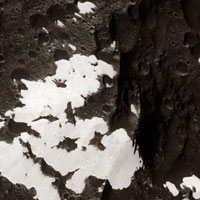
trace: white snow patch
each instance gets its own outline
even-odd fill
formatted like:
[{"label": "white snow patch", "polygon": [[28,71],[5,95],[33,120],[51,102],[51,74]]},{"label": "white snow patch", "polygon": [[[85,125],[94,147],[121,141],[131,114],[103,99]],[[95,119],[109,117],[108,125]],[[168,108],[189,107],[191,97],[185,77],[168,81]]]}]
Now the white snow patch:
[{"label": "white snow patch", "polygon": [[35,187],[37,194],[36,198],[40,200],[46,200],[48,194],[50,193],[52,195],[48,195],[48,199],[51,200],[60,200],[59,195],[56,189],[52,186],[52,182],[56,180],[55,179],[47,176],[44,176],[41,171],[40,168],[39,164],[35,164],[31,159],[28,159],[22,154],[27,151],[19,142],[19,138],[15,138],[13,144],[8,144],[4,142],[0,142],[0,170],[3,176],[7,177],[13,184],[19,183],[24,184],[29,190],[31,187]]},{"label": "white snow patch", "polygon": [[112,88],[113,86],[113,84],[106,83],[105,87],[108,88]]},{"label": "white snow patch", "polygon": [[5,126],[5,122],[3,118],[0,116],[0,129]]},{"label": "white snow patch", "polygon": [[103,185],[102,187],[99,187],[98,190],[99,193],[102,193],[104,189]]},{"label": "white snow patch", "polygon": [[193,197],[196,199],[200,199],[200,180],[197,176],[193,175],[189,177],[184,177],[183,179],[183,183],[180,185],[182,189],[186,188],[190,188],[191,190],[192,192],[193,190]]},{"label": "white snow patch", "polygon": [[91,63],[93,65],[97,65],[98,61],[96,57],[97,56],[92,55],[88,57],[89,61],[89,63]]},{"label": "white snow patch", "polygon": [[91,145],[87,147],[88,151],[84,155],[86,162],[82,166],[77,162],[79,169],[73,176],[65,185],[70,189],[71,189],[77,193],[81,193],[83,190],[85,185],[84,181],[87,177],[91,175],[101,179],[108,179],[113,189],[120,189],[127,188],[130,184],[135,171],[142,166],[139,156],[138,152],[134,153],[134,147],[132,146],[132,142],[124,129],[119,129],[114,132],[109,136],[103,136],[102,144],[107,148],[103,151],[100,151]]},{"label": "white snow patch", "polygon": [[48,34],[49,33],[47,29],[44,27],[41,28]]},{"label": "white snow patch", "polygon": [[77,22],[77,19],[74,17],[72,18],[74,22]]},{"label": "white snow patch", "polygon": [[[46,162],[63,175],[65,175],[72,171],[78,170],[69,181],[66,182],[66,187],[78,193],[82,192],[85,186],[85,179],[91,175],[101,179],[108,179],[114,189],[122,189],[127,187],[131,184],[131,180],[136,170],[142,166],[141,160],[139,156],[138,152],[134,153],[134,148],[130,139],[124,129],[120,129],[107,136],[105,135],[102,140],[102,144],[107,148],[103,151],[101,151],[94,146],[88,144],[93,137],[95,131],[105,134],[108,130],[106,122],[100,118],[92,118],[94,119],[82,121],[84,120],[78,120],[75,126],[69,123],[65,124],[59,130],[59,121],[56,121],[49,124],[47,120],[42,120],[31,123],[32,128],[40,133],[41,137],[40,139],[26,133],[22,134],[21,138],[26,142],[28,141],[32,148],[32,152],[39,157],[43,157]],[[78,148],[69,153],[62,149],[57,149],[55,146],[66,137],[73,139],[78,138],[77,142]],[[87,148],[86,152],[81,150],[83,146]]]},{"label": "white snow patch", "polygon": [[167,187],[170,192],[174,197],[178,195],[179,193],[179,191],[174,184],[168,181],[167,181],[165,185],[164,183],[164,186],[166,189]]},{"label": "white snow patch", "polygon": [[80,14],[93,13],[95,12],[92,10],[96,8],[96,5],[90,2],[86,2],[88,1],[84,2],[78,2],[77,6],[80,11]]},{"label": "white snow patch", "polygon": [[139,116],[140,111],[136,109],[135,105],[133,104],[132,103],[130,107],[132,114],[133,112],[136,116],[140,117]]},{"label": "white snow patch", "polygon": [[[80,14],[76,13],[75,12],[75,16],[76,16],[80,18],[82,18],[82,16]],[[76,21],[78,20],[76,19],[75,17]]]},{"label": "white snow patch", "polygon": [[68,44],[69,47],[74,51],[76,51],[77,48],[75,48],[77,47],[71,44]]},{"label": "white snow patch", "polygon": [[109,46],[113,49],[111,50],[114,50],[116,49],[116,41],[113,41],[113,43]]},{"label": "white snow patch", "polygon": [[0,129],[5,126],[5,122],[4,121],[0,121]]},{"label": "white snow patch", "polygon": [[[35,187],[37,191],[39,199],[43,200],[50,192],[52,200],[59,199],[56,189],[53,188],[51,184],[54,179],[49,177],[43,176],[39,164],[35,164],[30,160],[23,156],[23,153],[26,149],[19,142],[20,138],[24,141],[30,143],[33,153],[38,157],[42,157],[46,162],[63,175],[73,171],[76,171],[70,180],[66,181],[66,186],[77,193],[81,193],[85,186],[85,179],[91,175],[101,179],[108,179],[111,185],[115,189],[122,189],[128,187],[131,183],[134,173],[139,168],[143,166],[138,151],[134,152],[135,148],[132,146],[132,142],[124,129],[119,129],[109,135],[104,135],[101,142],[106,148],[103,152],[93,145],[89,145],[90,140],[94,138],[95,132],[99,132],[102,134],[106,134],[108,130],[107,123],[101,118],[95,117],[91,119],[82,120],[75,116],[76,124],[72,124],[67,121],[65,110],[69,102],[71,101],[72,109],[83,106],[85,102],[85,97],[97,92],[100,88],[100,77],[106,74],[112,79],[116,74],[112,66],[100,60],[97,60],[95,56],[86,57],[81,55],[76,54],[69,60],[60,60],[56,62],[57,68],[55,75],[46,77],[44,80],[34,81],[22,80],[28,89],[21,91],[21,101],[25,106],[16,108],[12,111],[6,113],[7,116],[14,116],[14,120],[18,122],[25,122],[33,129],[40,133],[40,139],[26,133],[22,133],[20,137],[14,140],[14,144],[9,145],[4,142],[0,142],[0,151],[6,153],[2,153],[0,159],[0,171],[13,182],[18,182],[24,184],[28,187]],[[69,153],[64,149],[57,149],[57,145],[67,137],[76,140],[77,148]],[[47,119],[34,120],[47,115],[55,116],[59,119],[50,123]],[[67,87],[57,87],[56,81],[65,83]],[[83,146],[86,147],[86,151],[81,150]],[[29,173],[28,177],[23,174]]]},{"label": "white snow patch", "polygon": [[56,23],[56,25],[62,28],[66,27],[65,26],[65,24],[59,20],[57,20]]},{"label": "white snow patch", "polygon": [[[98,78],[106,73],[109,77],[113,78],[116,74],[112,66],[108,64],[101,60],[97,60],[97,66],[91,65],[91,57],[93,61],[95,56],[89,57],[83,56],[78,54],[74,54],[70,60],[60,60],[56,62],[57,68],[55,76],[48,76],[43,80],[35,81],[21,80],[27,86],[28,90],[22,90],[21,92],[22,98],[20,98],[21,102],[26,105],[22,108],[15,108],[13,112],[19,113],[15,116],[15,121],[22,121],[27,123],[30,125],[31,121],[41,116],[50,115],[56,116],[60,119],[65,120],[66,116],[64,112],[69,101],[72,103],[72,108],[80,107],[84,105],[85,99],[88,95],[98,92],[101,84]],[[66,83],[67,87],[65,88],[57,87],[54,80],[59,80]],[[5,114],[9,116],[12,114],[10,111]]]}]

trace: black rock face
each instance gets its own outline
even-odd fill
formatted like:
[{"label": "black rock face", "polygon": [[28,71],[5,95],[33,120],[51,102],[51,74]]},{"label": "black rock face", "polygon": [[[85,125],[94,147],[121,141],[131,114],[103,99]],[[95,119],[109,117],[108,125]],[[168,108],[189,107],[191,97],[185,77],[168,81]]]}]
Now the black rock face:
[{"label": "black rock face", "polygon": [[0,199],[4,200],[6,199],[10,200],[14,199],[18,200],[23,199],[29,200],[33,200],[35,195],[36,195],[36,192],[34,188],[29,189],[29,190],[24,186],[20,184],[15,184],[17,185],[12,184],[9,180],[4,177],[1,176],[0,179],[1,188],[0,191]]},{"label": "black rock face", "polygon": [[[114,65],[119,72],[119,77],[112,79],[106,75],[101,79],[103,90],[88,98],[83,108],[74,109],[76,114],[82,119],[100,116],[107,120],[110,119],[110,131],[123,127],[129,132],[136,129],[135,136],[129,136],[135,139],[144,162],[145,169],[138,170],[135,174],[135,178],[127,189],[119,190],[113,190],[108,180],[101,196],[95,189],[102,184],[103,180],[98,180],[94,177],[89,177],[86,181],[86,186],[82,195],[77,195],[73,192],[65,188],[65,183],[76,171],[63,176],[46,163],[42,158],[38,158],[33,155],[28,145],[24,144],[29,150],[28,156],[36,163],[40,163],[42,172],[48,176],[57,178],[53,184],[58,189],[61,199],[82,199],[121,200],[182,199],[181,192],[178,197],[173,197],[162,185],[167,181],[180,184],[183,177],[192,174],[200,177],[200,139],[199,135],[200,123],[199,115],[200,111],[200,66],[198,60],[200,56],[200,2],[196,0],[120,0],[100,1],[92,0],[97,6],[95,17],[91,17],[89,14],[75,22],[72,17],[78,12],[77,1],[70,0],[36,1],[6,0],[0,2],[0,89],[1,93],[0,104],[0,113],[3,117],[6,111],[23,105],[20,100],[20,91],[28,89],[19,79],[36,80],[55,74],[56,67],[54,62],[61,59],[69,59],[73,53],[73,49],[68,44],[76,45],[77,53],[88,55],[95,54],[97,58]],[[33,199],[35,195],[35,190],[18,184],[13,184],[4,177],[0,175],[0,200],[12,199]],[[11,119],[6,118],[6,126],[0,130],[0,140],[12,143],[13,139],[25,131],[35,136],[40,137],[39,133],[33,130],[25,123],[18,123]],[[58,148],[64,149],[69,152],[77,148],[76,139],[72,140],[67,138],[58,144]],[[101,141],[102,135],[97,132],[89,143],[104,152],[105,148]],[[140,106],[140,112],[139,121],[130,115],[130,107],[132,103]],[[70,103],[66,107],[66,114],[69,118],[69,122],[76,124]],[[106,50],[113,41],[116,41],[118,52]],[[53,122],[58,119],[53,116],[44,116],[40,118]],[[65,83],[55,80],[56,87],[68,87]],[[57,20],[61,21],[64,25],[63,29],[57,25]]]},{"label": "black rock face", "polygon": [[[191,150],[195,148],[198,153],[199,146],[194,147],[195,144],[191,145],[193,139],[198,140],[198,102],[199,97],[198,92],[199,72],[198,55],[194,56],[193,49],[198,41],[198,31],[195,27],[196,19],[193,15],[197,15],[192,8],[198,2],[192,1],[182,1],[181,3],[174,1],[143,1],[138,4],[139,13],[138,24],[140,24],[137,36],[137,40],[130,50],[121,53],[121,71],[119,79],[119,84],[124,95],[119,97],[120,101],[119,105],[129,105],[127,94],[129,90],[139,90],[141,107],[141,114],[138,132],[138,143],[146,165],[156,173],[160,172],[163,175],[169,174],[180,162],[184,162],[188,169],[198,171],[195,166],[191,166],[192,159],[196,163],[198,159],[193,152],[190,156]],[[130,30],[125,29],[122,34],[124,35],[126,30],[128,35]],[[187,11],[190,7],[193,11],[191,12]],[[124,19],[124,14],[120,17]],[[116,35],[121,34],[116,31]],[[125,84],[127,88],[124,88]]]},{"label": "black rock face", "polygon": [[[199,83],[198,43],[199,33],[198,26],[199,20],[198,1],[160,1],[146,0],[144,1],[137,1],[132,5],[129,6],[127,12],[118,14],[112,20],[112,38],[118,41],[121,53],[120,69],[120,73],[118,81],[118,105],[116,115],[121,115],[124,111],[126,114],[130,105],[129,92],[139,93],[140,98],[141,112],[139,126],[137,134],[137,142],[146,167],[151,170],[152,181],[159,184],[171,179],[175,183],[181,182],[182,177],[192,174],[199,175],[198,163],[199,147],[199,117],[199,105],[198,101],[199,97],[198,89]],[[117,198],[108,196],[104,199],[112,199]],[[151,195],[148,199],[154,199]],[[168,199],[165,195],[164,199]],[[145,197],[140,198],[145,200]]]}]

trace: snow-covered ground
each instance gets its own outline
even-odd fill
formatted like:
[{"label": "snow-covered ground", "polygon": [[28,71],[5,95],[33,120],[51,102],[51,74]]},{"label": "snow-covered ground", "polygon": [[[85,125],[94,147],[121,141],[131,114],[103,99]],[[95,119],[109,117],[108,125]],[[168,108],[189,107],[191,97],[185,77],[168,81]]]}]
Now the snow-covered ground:
[{"label": "snow-covered ground", "polygon": [[[3,176],[6,176],[12,183],[22,183],[28,188],[35,187],[37,193],[37,197],[41,200],[46,200],[46,196],[51,193],[49,199],[55,200],[60,199],[56,188],[52,186],[54,178],[43,175],[40,169],[40,165],[23,155],[28,150],[21,145],[20,141],[29,142],[33,153],[38,157],[42,157],[46,162],[63,175],[65,175],[72,171],[76,171],[70,180],[66,181],[66,187],[78,193],[82,192],[85,186],[85,179],[92,175],[101,179],[108,179],[113,189],[122,189],[128,187],[131,183],[134,173],[139,168],[143,166],[138,151],[134,152],[135,148],[132,144],[131,140],[124,129],[119,129],[107,136],[108,128],[107,122],[101,118],[95,117],[83,120],[75,116],[76,123],[73,124],[68,121],[68,117],[65,111],[69,102],[71,103],[72,109],[84,106],[86,97],[95,93],[101,89],[101,76],[106,75],[112,79],[117,73],[110,64],[96,58],[94,55],[86,56],[76,54],[68,60],[60,60],[56,62],[57,68],[55,75],[47,77],[43,80],[34,81],[22,80],[28,90],[22,90],[20,100],[26,106],[7,111],[6,115],[18,122],[25,122],[33,129],[40,133],[39,138],[24,132],[17,138],[15,138],[13,144],[8,144],[4,142],[0,142],[0,149],[1,153],[0,160],[0,170]],[[75,139],[76,148],[71,151],[67,151],[56,146],[66,138]],[[96,132],[102,135],[101,145],[103,145],[104,149],[100,149],[89,143],[94,137]],[[55,120],[50,122],[46,117],[53,116]]]},{"label": "snow-covered ground", "polygon": [[177,196],[178,196],[179,192],[179,191],[176,186],[172,183],[168,181],[167,180],[166,184],[162,185],[166,188],[167,188],[174,197]]},{"label": "snow-covered ground", "polygon": [[0,116],[0,128],[2,128],[5,124],[5,123],[4,119]]},{"label": "snow-covered ground", "polygon": [[179,192],[180,192],[179,190],[182,190],[189,189],[192,193],[194,199],[200,199],[200,180],[197,176],[193,175],[188,177],[183,177],[182,182],[179,187],[180,189],[178,190],[176,186],[172,183],[168,181],[163,186],[169,190],[173,196],[178,196]]},{"label": "snow-covered ground", "polygon": [[77,6],[79,10],[79,13],[82,14],[93,13],[94,11],[92,10],[96,8],[96,5],[93,3],[87,1],[85,2],[78,2]]}]

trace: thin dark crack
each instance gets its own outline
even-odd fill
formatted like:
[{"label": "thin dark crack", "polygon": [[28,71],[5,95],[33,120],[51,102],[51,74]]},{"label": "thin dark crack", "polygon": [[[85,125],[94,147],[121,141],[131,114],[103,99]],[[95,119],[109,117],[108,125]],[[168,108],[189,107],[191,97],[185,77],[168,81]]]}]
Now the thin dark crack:
[{"label": "thin dark crack", "polygon": [[51,122],[58,120],[58,118],[52,115],[47,115],[49,116],[41,116],[33,120],[33,122],[36,121],[43,119],[47,119],[50,123]]}]

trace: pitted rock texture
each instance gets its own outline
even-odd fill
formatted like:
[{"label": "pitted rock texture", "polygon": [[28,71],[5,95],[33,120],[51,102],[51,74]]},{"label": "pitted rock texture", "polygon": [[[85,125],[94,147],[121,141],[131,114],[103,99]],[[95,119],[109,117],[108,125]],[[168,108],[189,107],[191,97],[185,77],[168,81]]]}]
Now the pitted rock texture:
[{"label": "pitted rock texture", "polygon": [[[199,79],[199,65],[198,60],[199,56],[198,47],[199,34],[198,25],[198,21],[199,11],[196,11],[200,5],[198,1],[164,1],[145,0],[141,1],[135,1],[134,5],[129,8],[127,14],[121,14],[121,19],[127,18],[130,20],[121,20],[124,27],[129,24],[130,29],[137,21],[138,27],[138,33],[133,39],[133,45],[131,49],[124,50],[122,47],[126,44],[120,39],[117,40],[121,48],[121,59],[119,83],[119,89],[118,98],[119,106],[125,111],[130,104],[128,94],[133,91],[138,92],[140,96],[141,112],[139,127],[137,135],[137,141],[146,166],[152,170],[153,180],[159,183],[167,180],[171,180],[176,183],[180,183],[183,176],[194,174],[199,175],[199,116]],[[129,29],[124,29],[119,32],[119,28],[117,24],[121,21],[116,19],[114,38],[120,38],[120,35],[129,39]],[[131,33],[135,33],[133,27]]]},{"label": "pitted rock texture", "polygon": [[[90,0],[97,6],[92,11],[94,15],[87,13],[80,17],[78,3],[85,1],[69,0],[38,1],[4,0],[0,2],[0,89],[1,93],[0,104],[0,116],[6,119],[2,120],[5,124],[0,131],[0,140],[12,144],[13,140],[26,130],[31,134],[39,137],[39,133],[33,130],[26,123],[20,124],[5,116],[5,112],[14,108],[24,106],[20,100],[21,91],[28,89],[21,79],[36,81],[55,74],[56,68],[55,61],[71,58],[74,52],[86,55],[95,54],[97,58],[105,61],[114,66],[119,75],[113,79],[104,76],[101,81],[103,89],[94,95],[87,98],[84,107],[76,108],[75,113],[81,119],[90,119],[94,116],[101,117],[106,120],[110,120],[110,132],[123,127],[132,139],[136,140],[146,168],[137,171],[134,179],[128,188],[121,190],[114,190],[108,181],[101,180],[91,176],[86,181],[86,186],[82,194],[78,195],[65,187],[64,181],[71,178],[75,171],[63,176],[49,165],[41,158],[36,157],[29,147],[29,143],[23,143],[24,147],[28,149],[27,156],[35,162],[40,164],[42,173],[50,177],[57,177],[53,185],[57,187],[61,199],[81,199],[85,200],[94,199],[109,200],[182,199],[184,192],[180,193],[177,197],[173,197],[169,191],[163,188],[162,184],[168,180],[180,185],[182,177],[193,174],[200,177],[199,164],[200,164],[199,131],[200,122],[199,115],[200,109],[199,105],[200,99],[199,90],[200,70],[198,60],[200,56],[200,41],[199,30],[200,2],[196,0],[107,0],[102,1]],[[35,190],[29,190],[24,186],[10,183],[6,178],[0,176],[0,200],[13,199],[33,199],[35,195]],[[67,151],[73,150],[76,146],[76,140],[72,141],[67,138],[57,145]],[[105,148],[101,142],[101,135],[97,132],[90,144],[102,150]],[[66,113],[71,123],[77,124],[70,103],[66,108]],[[140,108],[140,117],[139,121],[130,109],[132,103]],[[55,79],[55,84],[60,88],[66,88],[67,84]],[[109,45],[116,41],[117,50],[113,50]],[[56,121],[55,116],[44,116],[50,121]],[[102,192],[96,190],[103,185]],[[190,191],[186,192],[192,200]]]}]

